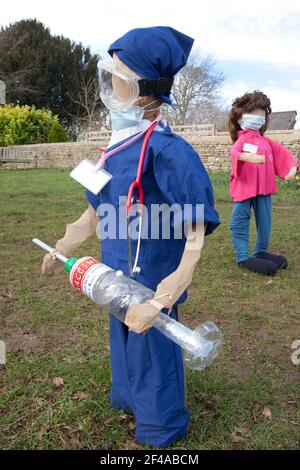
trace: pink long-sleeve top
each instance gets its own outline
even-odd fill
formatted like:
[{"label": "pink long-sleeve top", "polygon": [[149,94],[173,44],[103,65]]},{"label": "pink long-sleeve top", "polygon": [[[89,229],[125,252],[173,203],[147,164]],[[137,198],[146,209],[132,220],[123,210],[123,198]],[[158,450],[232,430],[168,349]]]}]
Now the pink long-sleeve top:
[{"label": "pink long-sleeve top", "polygon": [[[277,192],[276,175],[283,179],[287,176],[292,167],[298,167],[298,163],[289,150],[279,143],[261,135],[259,131],[247,130],[238,131],[238,138],[231,148],[232,170],[230,181],[230,195],[235,202],[240,202],[258,195],[269,195]],[[245,162],[239,160],[240,155],[247,151],[261,155],[265,155],[265,163],[260,164]]]}]

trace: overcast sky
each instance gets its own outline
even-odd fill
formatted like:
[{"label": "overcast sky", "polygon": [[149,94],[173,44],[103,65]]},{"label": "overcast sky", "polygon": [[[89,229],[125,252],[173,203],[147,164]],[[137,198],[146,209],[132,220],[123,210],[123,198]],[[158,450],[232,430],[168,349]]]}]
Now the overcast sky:
[{"label": "overcast sky", "polygon": [[0,25],[4,26],[21,19],[36,18],[44,23],[53,34],[61,34],[91,47],[92,51],[103,55],[107,47],[112,41],[132,28],[161,25],[171,26],[195,38],[194,46],[203,53],[212,55],[217,63],[219,70],[223,71],[226,79],[222,91],[223,98],[230,104],[235,97],[249,90],[259,89],[270,95],[273,111],[298,110],[298,120],[297,127],[300,127],[300,0],[211,0],[207,1],[195,0],[152,0],[148,1],[126,0],[122,1],[94,0],[53,0],[49,3],[38,0],[0,0]]}]

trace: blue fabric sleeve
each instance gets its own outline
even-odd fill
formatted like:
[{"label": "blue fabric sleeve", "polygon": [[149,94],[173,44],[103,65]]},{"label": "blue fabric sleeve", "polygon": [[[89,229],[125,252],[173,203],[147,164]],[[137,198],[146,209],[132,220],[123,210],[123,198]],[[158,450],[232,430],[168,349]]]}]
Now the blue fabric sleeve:
[{"label": "blue fabric sleeve", "polygon": [[218,214],[214,207],[214,198],[212,186],[206,170],[199,156],[192,146],[183,139],[175,135],[171,142],[160,151],[154,158],[154,173],[157,184],[164,197],[165,201],[168,205],[176,204],[180,205],[183,211],[185,204],[189,204],[192,210],[187,219],[186,215],[181,219],[190,223],[194,223],[200,219],[198,210],[195,206],[200,205],[204,205],[204,222],[208,224],[206,234],[211,234],[220,223]]}]

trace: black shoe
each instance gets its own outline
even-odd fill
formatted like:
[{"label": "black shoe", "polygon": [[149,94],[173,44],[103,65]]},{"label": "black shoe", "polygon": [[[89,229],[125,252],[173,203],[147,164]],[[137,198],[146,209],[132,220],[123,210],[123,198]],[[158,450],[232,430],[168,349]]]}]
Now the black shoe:
[{"label": "black shoe", "polygon": [[265,252],[261,252],[256,255],[257,258],[273,262],[274,263],[275,263],[278,269],[286,269],[288,265],[287,259],[283,256],[278,255],[270,253]]},{"label": "black shoe", "polygon": [[277,267],[275,263],[274,262],[254,257],[251,257],[247,259],[238,263],[238,266],[242,267],[254,272],[260,273],[264,275],[275,275],[277,271]]}]

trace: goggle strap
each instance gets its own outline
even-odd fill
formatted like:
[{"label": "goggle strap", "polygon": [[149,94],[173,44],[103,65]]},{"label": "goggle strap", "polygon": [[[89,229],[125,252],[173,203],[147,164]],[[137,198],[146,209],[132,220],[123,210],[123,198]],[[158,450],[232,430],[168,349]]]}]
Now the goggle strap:
[{"label": "goggle strap", "polygon": [[164,78],[166,77],[159,77],[161,78],[151,80],[149,79],[140,79],[138,80],[139,90],[139,96],[160,95],[165,95],[170,93],[174,81],[174,77]]}]

